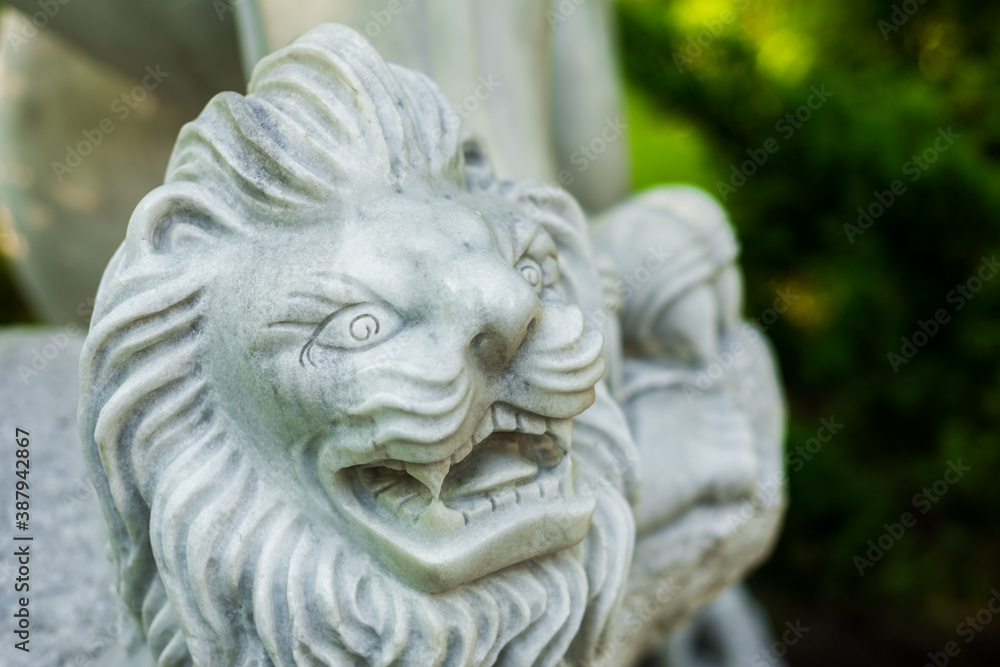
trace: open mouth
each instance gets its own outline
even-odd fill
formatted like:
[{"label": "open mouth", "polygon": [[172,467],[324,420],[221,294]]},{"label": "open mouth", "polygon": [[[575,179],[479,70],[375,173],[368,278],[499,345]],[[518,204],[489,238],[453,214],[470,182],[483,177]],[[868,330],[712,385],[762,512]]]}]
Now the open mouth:
[{"label": "open mouth", "polygon": [[356,524],[384,563],[419,587],[430,592],[445,590],[525,560],[563,550],[580,542],[588,531],[596,500],[588,494],[576,493],[571,450],[573,419],[553,419],[497,402],[486,412],[469,441],[446,460],[428,464],[389,460],[345,469],[334,474],[331,495],[341,512]]}]

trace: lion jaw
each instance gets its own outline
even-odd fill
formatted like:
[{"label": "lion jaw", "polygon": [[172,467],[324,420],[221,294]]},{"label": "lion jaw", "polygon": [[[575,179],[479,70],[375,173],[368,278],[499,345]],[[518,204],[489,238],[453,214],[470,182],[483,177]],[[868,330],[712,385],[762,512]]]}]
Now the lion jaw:
[{"label": "lion jaw", "polygon": [[570,450],[572,439],[572,418],[550,418],[503,403],[494,403],[485,413],[470,440],[445,462],[443,479],[431,481],[420,466],[396,460],[342,469],[324,479],[330,499],[373,554],[417,589],[430,593],[444,592],[514,564],[567,549],[585,539],[597,501],[589,492],[578,488]]}]

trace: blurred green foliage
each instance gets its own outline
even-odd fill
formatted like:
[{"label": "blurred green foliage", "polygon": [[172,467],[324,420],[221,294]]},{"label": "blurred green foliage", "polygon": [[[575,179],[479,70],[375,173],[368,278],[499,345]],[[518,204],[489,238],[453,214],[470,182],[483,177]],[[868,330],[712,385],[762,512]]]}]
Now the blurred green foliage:
[{"label": "blurred green foliage", "polygon": [[[16,288],[15,284],[11,275],[11,268],[3,251],[3,245],[6,235],[13,233],[10,220],[0,219],[0,325],[13,324],[35,321],[35,318]],[[4,3],[0,0],[0,12],[4,11]],[[4,211],[0,208],[0,216],[5,215]]]},{"label": "blurred green foliage", "polygon": [[[6,254],[2,250],[6,235],[13,233],[10,220],[0,219],[0,326],[35,320],[33,316],[18,292],[11,276],[11,270],[6,258]],[[3,2],[0,0],[0,12],[3,12]],[[0,218],[6,213],[0,208]]]},{"label": "blurred green foliage", "polygon": [[[800,298],[767,332],[778,350],[792,415],[787,447],[792,452],[816,434],[822,418],[834,417],[846,427],[808,461],[790,467],[791,512],[775,556],[751,581],[778,624],[798,617],[821,628],[789,651],[791,665],[916,664],[954,639],[963,647],[963,664],[1000,664],[1000,617],[966,646],[955,626],[984,607],[993,587],[1000,587],[1000,504],[998,428],[1000,421],[1000,274],[958,308],[957,284],[965,284],[1000,247],[1000,5],[966,0],[879,0],[619,0],[618,19],[631,103],[637,187],[670,180],[694,181],[725,201],[742,241],[750,318],[771,306],[777,289],[792,289]],[[854,560],[908,510],[918,520],[862,577]],[[972,469],[923,515],[912,500],[959,459]],[[896,370],[889,359],[941,308],[950,319]],[[764,146],[769,137],[779,146],[735,192],[718,187]],[[823,86],[834,95],[813,111],[792,135],[779,122]],[[864,230],[857,226],[859,207],[867,208],[898,179],[906,189]],[[961,136],[923,170],[914,163],[949,126]]]}]

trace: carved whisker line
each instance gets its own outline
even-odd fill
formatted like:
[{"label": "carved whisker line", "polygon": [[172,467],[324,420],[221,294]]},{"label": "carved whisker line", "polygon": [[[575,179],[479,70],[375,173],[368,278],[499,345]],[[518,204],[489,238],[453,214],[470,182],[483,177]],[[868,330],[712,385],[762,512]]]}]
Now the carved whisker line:
[{"label": "carved whisker line", "polygon": [[533,654],[540,654],[539,663],[557,663],[567,651],[575,635],[587,606],[587,578],[582,564],[574,562],[576,566],[571,572],[575,582],[570,583],[565,575],[559,570],[551,559],[544,559],[539,564],[541,579],[547,590],[549,598],[559,600],[554,613],[547,612],[546,623],[552,624],[557,630],[554,637],[546,639],[534,647]]},{"label": "carved whisker line", "polygon": [[289,590],[288,588],[289,606],[293,620],[293,640],[292,653],[295,664],[337,664],[335,655],[317,653],[314,647],[321,647],[326,643],[321,641],[322,629],[315,620],[317,611],[311,603],[313,598],[305,593],[316,590],[318,575],[318,564],[314,558],[313,542],[314,538],[308,528],[297,543],[291,555],[288,571]]},{"label": "carved whisker line", "polygon": [[[166,602],[167,598],[161,583],[154,588],[146,599],[151,601],[148,607],[150,611],[148,617],[144,614],[143,620],[148,643],[155,656],[160,655],[171,642],[173,638],[181,632],[172,609]],[[144,603],[144,612],[147,607]]]},{"label": "carved whisker line", "polygon": [[[161,485],[151,502],[150,513],[150,543],[160,568],[161,576],[165,575],[188,592],[183,605],[194,605],[197,598],[191,580],[187,577],[188,535],[192,525],[183,519],[196,516],[226,488],[226,484],[205,485],[205,479],[230,479],[227,474],[238,454],[223,446],[225,436],[219,436],[191,448],[180,455],[162,475]],[[198,615],[191,615],[195,609],[182,607],[176,610],[191,622],[196,617],[199,621],[198,636],[205,636],[212,630]],[[195,469],[199,474],[192,474]]]},{"label": "carved whisker line", "polygon": [[164,393],[174,388],[178,394],[169,398],[171,405],[166,409],[154,412],[147,421],[140,421],[134,431],[135,441],[140,444],[133,456],[133,472],[140,481],[140,490],[146,498],[157,484],[157,468],[170,463],[187,440],[204,436],[203,431],[214,426],[209,418],[207,400],[207,381],[199,377],[180,379],[175,385],[164,386]]},{"label": "carved whisker line", "polygon": [[[191,181],[187,181],[175,174],[174,179],[162,188],[155,190],[142,200],[136,210],[139,223],[134,230],[130,230],[126,242],[130,255],[135,255],[132,269],[149,262],[149,267],[162,273],[170,273],[170,268],[158,266],[179,245],[174,241],[192,241],[185,249],[194,250],[196,246],[203,249],[212,241],[226,234],[241,234],[246,232],[245,222],[229,208],[225,194],[212,192]],[[173,235],[174,230],[182,233]]]},{"label": "carved whisker line", "polygon": [[499,637],[501,629],[500,616],[500,606],[495,597],[477,589],[467,596],[470,612],[469,616],[476,619],[477,636],[474,643],[475,651],[473,658],[473,664],[494,664],[502,646]]},{"label": "carved whisker line", "polygon": [[385,410],[362,414],[381,415],[375,440],[375,447],[382,447],[395,442],[418,445],[430,445],[453,437],[467,420],[468,411],[473,396],[469,393],[454,410],[440,417],[427,417],[404,412],[395,414]]},{"label": "carved whisker line", "polygon": [[[224,475],[229,479],[220,493],[196,510],[192,510],[186,548],[187,552],[186,577],[203,584],[194,591],[201,614],[219,637],[223,649],[231,655],[239,647],[223,644],[228,639],[235,636],[231,622],[232,615],[220,607],[214,598],[218,589],[228,587],[225,579],[224,562],[217,557],[231,541],[243,515],[248,509],[245,500],[252,485],[252,469],[241,457],[235,456],[226,461],[226,467],[212,472]],[[228,527],[225,531],[215,531],[212,527],[219,522]]]},{"label": "carved whisker line", "polygon": [[[219,557],[231,544],[230,539],[235,529],[243,529],[242,519],[254,503],[248,502],[244,494],[254,487],[253,473],[242,458],[237,454],[228,459],[221,459],[224,465],[237,466],[236,471],[213,468],[182,471],[178,474],[203,475],[195,484],[201,487],[213,487],[213,475],[230,474],[232,479],[223,492],[210,496],[204,501],[190,507],[191,525],[187,531],[181,531],[182,524],[169,527],[178,553],[186,553],[186,559],[177,561],[178,570],[175,574],[197,590],[216,589],[222,599],[231,599],[236,593],[240,576],[233,577],[227,564],[232,562]],[[193,655],[206,664],[260,664],[268,658],[263,649],[248,658],[254,646],[242,646],[235,640],[237,627],[248,624],[251,610],[245,608],[241,614],[231,614],[228,610],[218,607],[220,600],[204,595],[197,595],[195,607],[182,608],[186,618],[196,618],[199,625],[211,627],[209,634],[201,633],[197,636],[205,640],[191,647]],[[232,520],[225,530],[217,531],[219,516]]]},{"label": "carved whisker line", "polygon": [[[95,436],[102,444],[101,451],[110,453],[120,449],[120,441],[125,440],[130,444],[134,441],[135,429],[133,425],[138,419],[148,417],[150,406],[149,398],[151,394],[182,385],[196,373],[198,366],[194,359],[181,357],[180,363],[160,357],[144,367],[142,371],[130,375],[111,394],[101,411],[95,426]],[[193,342],[187,347],[194,348]]]},{"label": "carved whisker line", "polygon": [[542,364],[551,364],[553,368],[570,368],[584,366],[593,362],[600,354],[603,348],[603,338],[591,332],[582,331],[572,340],[562,344],[543,347],[539,345],[531,345],[530,352],[533,361]]},{"label": "carved whisker line", "polygon": [[169,605],[161,605],[148,626],[147,633],[147,640],[151,650],[156,657],[158,664],[163,664],[163,653],[176,637],[184,636]]},{"label": "carved whisker line", "polygon": [[[148,511],[137,486],[131,474],[133,454],[131,432],[137,423],[144,415],[140,406],[146,394],[137,392],[147,391],[154,392],[185,377],[193,368],[159,359],[156,363],[131,376],[115,391],[101,410],[93,427],[93,437],[98,444],[95,454],[109,474],[110,492],[117,506],[131,508],[134,513],[130,518],[138,522],[129,527],[130,533],[137,536],[145,535],[145,529],[141,527]],[[138,552],[133,549],[129,559],[136,559],[140,557]],[[141,552],[142,547],[136,544],[137,549]],[[129,607],[135,609],[134,601]]]},{"label": "carved whisker line", "polygon": [[[632,561],[635,532],[634,514],[631,505],[621,496],[609,497],[607,503],[599,504],[595,512],[595,526],[582,545],[586,555],[584,562],[590,563],[589,556],[599,550],[605,554],[598,573],[596,564],[587,570],[595,592],[584,616],[575,645],[578,650],[569,652],[568,657],[583,665],[593,662],[596,651],[607,639],[612,630],[609,620],[619,606],[624,595],[624,585]],[[624,549],[608,548],[614,545],[625,545]]]},{"label": "carved whisker line", "polygon": [[[357,406],[356,411],[360,414],[369,414],[374,415],[386,411],[418,417],[435,418],[443,418],[452,414],[466,404],[474,388],[467,373],[462,373],[447,393],[420,387],[409,389],[403,395],[397,391],[382,391],[369,397]],[[443,398],[435,396],[444,393]]]},{"label": "carved whisker line", "polygon": [[185,635],[181,631],[177,631],[173,636],[167,645],[158,656],[158,667],[194,667],[189,651]]},{"label": "carved whisker line", "polygon": [[252,596],[255,623],[260,637],[271,658],[278,665],[294,666],[292,647],[292,621],[289,613],[287,596],[281,589],[287,586],[289,565],[292,551],[303,536],[305,525],[299,521],[297,512],[290,508],[284,508],[276,519],[277,526],[270,529],[264,539],[256,565],[254,576]]},{"label": "carved whisker line", "polygon": [[106,373],[119,373],[131,363],[141,360],[142,356],[152,351],[157,351],[159,347],[177,343],[198,333],[203,316],[195,309],[200,293],[190,295],[183,301],[170,308],[170,313],[162,312],[141,320],[124,323],[116,333],[109,335],[109,342],[113,342],[115,352],[104,357]]},{"label": "carved whisker line", "polygon": [[[221,561],[229,564],[221,580],[236,599],[251,600],[256,582],[254,574],[267,538],[277,522],[283,517],[281,501],[261,486],[259,478],[254,474],[250,480],[251,484],[248,498],[243,499],[248,510],[240,517],[233,531],[233,535],[252,536],[248,541],[234,540],[224,545],[220,557]],[[271,660],[263,643],[257,642],[236,643],[247,657],[240,664],[257,664],[266,663]],[[241,632],[236,638],[244,636],[257,636],[258,629],[254,616],[255,612],[252,605],[243,605],[240,610],[238,621]]]},{"label": "carved whisker line", "polygon": [[118,372],[134,359],[135,355],[157,347],[197,326],[200,315],[197,309],[202,291],[201,287],[193,290],[187,281],[176,281],[156,290],[147,291],[128,299],[99,320],[95,319],[85,345],[84,354],[93,361],[89,369],[91,373],[110,374]]},{"label": "carved whisker line", "polygon": [[[414,368],[408,364],[407,354],[397,349],[388,353],[376,363],[366,367],[356,372],[355,376],[360,378],[369,373],[378,373],[380,379],[385,378],[389,382],[412,384],[429,390],[452,387],[459,380],[468,373],[468,369],[464,364],[455,372],[448,373],[443,377],[437,377],[430,374],[430,370],[426,368]],[[385,345],[394,344],[390,342]]]}]

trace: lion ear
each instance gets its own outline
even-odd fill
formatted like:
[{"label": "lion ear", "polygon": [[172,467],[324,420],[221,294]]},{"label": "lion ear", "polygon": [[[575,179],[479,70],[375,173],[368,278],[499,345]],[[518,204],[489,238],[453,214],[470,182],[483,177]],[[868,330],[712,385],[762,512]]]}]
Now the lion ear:
[{"label": "lion ear", "polygon": [[129,223],[125,246],[130,256],[169,253],[181,248],[209,245],[222,236],[237,231],[238,223],[231,218],[231,208],[222,202],[215,202],[213,194],[191,182],[175,182],[160,187],[154,190],[141,201],[135,210]]}]

